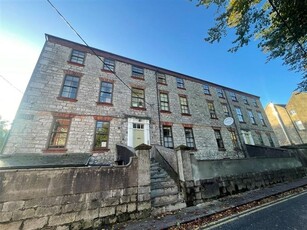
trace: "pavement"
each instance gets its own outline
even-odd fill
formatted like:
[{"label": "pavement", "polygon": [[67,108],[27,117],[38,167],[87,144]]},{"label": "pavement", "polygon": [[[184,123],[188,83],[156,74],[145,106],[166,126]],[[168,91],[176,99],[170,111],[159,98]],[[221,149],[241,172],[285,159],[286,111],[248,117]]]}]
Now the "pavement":
[{"label": "pavement", "polygon": [[112,229],[124,229],[131,230],[140,229],[144,230],[165,229],[181,224],[189,222],[215,214],[221,212],[226,211],[227,209],[239,206],[255,201],[261,200],[265,198],[270,196],[277,195],[284,192],[307,185],[307,178],[303,178],[298,180],[290,182],[276,184],[269,187],[263,188],[242,193],[214,200],[209,201],[195,206],[185,208],[175,213],[166,214],[158,218],[152,217],[145,219],[135,221],[131,221],[119,224],[112,226]]}]

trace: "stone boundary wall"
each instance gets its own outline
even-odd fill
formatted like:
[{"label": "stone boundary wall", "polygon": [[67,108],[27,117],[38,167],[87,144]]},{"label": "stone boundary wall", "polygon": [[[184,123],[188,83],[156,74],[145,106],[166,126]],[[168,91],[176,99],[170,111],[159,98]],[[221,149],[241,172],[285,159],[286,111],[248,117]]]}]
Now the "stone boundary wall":
[{"label": "stone boundary wall", "polygon": [[60,168],[5,170],[0,171],[0,229],[23,229],[27,230],[36,229],[85,229],[89,228],[94,229],[101,229],[105,225],[128,220],[142,218],[148,216],[151,208],[150,197],[150,181],[147,183],[139,176],[141,171],[143,177],[147,180],[149,176],[149,154],[143,154],[142,150],[138,157],[131,158],[131,162],[126,166],[104,167]]},{"label": "stone boundary wall", "polygon": [[194,156],[193,152],[188,150],[189,149],[183,146],[176,149],[176,151],[178,162],[178,168],[181,185],[185,194],[185,199],[188,207],[204,202],[209,199],[215,198],[268,186],[272,184],[290,181],[307,176],[307,168],[303,167],[301,162],[296,157],[269,157],[255,158],[235,159],[213,160],[197,160]]},{"label": "stone boundary wall", "polygon": [[248,173],[257,173],[269,171],[275,171],[283,169],[287,169],[303,167],[300,161],[294,157],[268,157],[256,158],[234,159],[214,160],[210,161],[204,160],[195,160],[192,154],[192,161],[193,177],[195,181],[199,180],[208,179],[219,177],[231,176],[240,175]]},{"label": "stone boundary wall", "polygon": [[273,171],[269,171],[254,173],[247,173],[238,175],[219,177],[214,178],[195,181],[186,181],[185,183],[187,196],[187,205],[190,206],[198,204],[207,201],[205,200],[221,197],[246,191],[260,188],[272,185],[273,184],[286,182],[301,178],[307,176],[307,172],[306,168],[300,167],[301,168],[284,169]]}]

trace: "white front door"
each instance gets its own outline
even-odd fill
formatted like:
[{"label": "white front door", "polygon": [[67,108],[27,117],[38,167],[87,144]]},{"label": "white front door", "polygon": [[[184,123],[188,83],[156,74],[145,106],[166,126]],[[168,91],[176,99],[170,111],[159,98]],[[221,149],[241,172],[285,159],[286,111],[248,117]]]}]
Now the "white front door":
[{"label": "white front door", "polygon": [[149,120],[143,119],[132,118],[128,118],[128,141],[127,145],[131,147],[135,147],[139,145],[144,143],[145,144],[150,145],[149,130]]}]

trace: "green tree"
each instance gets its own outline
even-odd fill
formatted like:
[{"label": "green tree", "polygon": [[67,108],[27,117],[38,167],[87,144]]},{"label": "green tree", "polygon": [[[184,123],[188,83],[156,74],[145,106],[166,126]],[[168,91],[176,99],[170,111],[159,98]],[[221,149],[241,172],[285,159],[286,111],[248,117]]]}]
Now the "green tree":
[{"label": "green tree", "polygon": [[4,144],[5,139],[8,133],[8,121],[4,120],[3,121],[0,115],[0,152]]},{"label": "green tree", "polygon": [[284,65],[288,65],[290,70],[296,71],[302,73],[302,82],[299,83],[297,90],[302,91],[307,91],[307,73],[306,75],[307,63],[306,59],[307,55],[306,51],[307,27],[307,0],[198,0],[198,6],[203,5],[207,7],[213,6],[217,6],[217,16],[215,19],[215,26],[209,29],[208,36],[205,40],[211,43],[220,41],[222,37],[226,36],[229,28],[234,30],[236,36],[233,42],[234,46],[228,50],[235,53],[240,47],[246,46],[252,39],[258,40],[258,46],[267,56],[268,60],[278,58],[282,58]]}]

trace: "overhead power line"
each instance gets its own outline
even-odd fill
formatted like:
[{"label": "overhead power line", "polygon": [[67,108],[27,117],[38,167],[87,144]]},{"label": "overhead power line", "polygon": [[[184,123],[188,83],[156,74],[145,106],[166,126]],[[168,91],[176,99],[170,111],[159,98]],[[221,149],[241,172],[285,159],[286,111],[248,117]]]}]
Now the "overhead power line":
[{"label": "overhead power line", "polygon": [[[70,28],[70,29],[74,31],[74,32],[91,51],[108,69],[109,70],[113,73],[115,77],[119,79],[132,93],[132,89],[118,76],[115,72],[111,70],[111,68],[107,65],[105,63],[101,58],[95,51],[93,48],[88,45],[88,44],[77,31],[61,13],[51,2],[50,0],[46,0],[50,5],[58,14],[65,22]],[[145,103],[151,106],[153,106],[153,105],[145,101]]]},{"label": "overhead power line", "polygon": [[0,76],[1,78],[16,90],[22,94],[24,94],[22,93],[24,92],[19,89],[13,84],[3,76],[1,74]]}]

